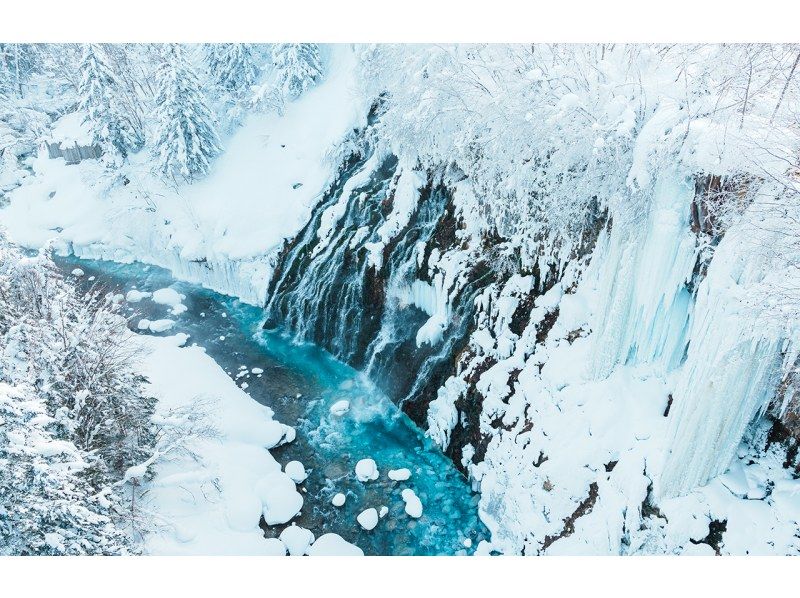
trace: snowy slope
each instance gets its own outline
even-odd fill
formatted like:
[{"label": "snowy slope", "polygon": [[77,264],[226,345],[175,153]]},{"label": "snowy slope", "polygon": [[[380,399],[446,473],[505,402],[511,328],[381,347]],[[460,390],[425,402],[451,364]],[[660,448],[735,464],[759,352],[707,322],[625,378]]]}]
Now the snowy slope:
[{"label": "snowy slope", "polygon": [[170,268],[177,276],[242,298],[253,303],[262,303],[271,268],[271,257],[283,242],[301,227],[313,203],[326,186],[334,170],[326,156],[349,130],[358,125],[366,112],[352,93],[355,56],[348,45],[330,46],[325,79],[295,102],[287,104],[285,114],[250,114],[242,126],[223,142],[226,150],[214,164],[209,177],[194,184],[169,187],[150,172],[151,163],[146,151],[140,152],[119,172],[131,182],[111,186],[96,161],[66,167],[63,160],[49,160],[44,151],[30,163],[36,175],[10,195],[10,205],[0,213],[0,219],[14,243],[37,248],[54,238],[60,250],[85,257],[147,262]]}]

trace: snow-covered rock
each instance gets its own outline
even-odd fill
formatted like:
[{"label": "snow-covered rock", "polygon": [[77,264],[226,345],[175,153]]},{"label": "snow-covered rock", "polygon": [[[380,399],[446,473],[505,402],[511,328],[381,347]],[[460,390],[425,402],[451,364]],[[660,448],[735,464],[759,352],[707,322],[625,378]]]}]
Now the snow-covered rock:
[{"label": "snow-covered rock", "polygon": [[284,468],[285,473],[296,483],[300,483],[304,481],[307,477],[307,473],[302,463],[299,461],[294,460],[287,463]]},{"label": "snow-covered rock", "polygon": [[375,528],[379,520],[379,516],[377,510],[374,508],[368,508],[360,513],[357,517],[357,520],[363,529],[369,531]]},{"label": "snow-covered rock", "polygon": [[151,297],[153,293],[140,291],[136,289],[132,289],[127,292],[125,296],[125,300],[130,303],[137,303],[143,300],[143,299]]},{"label": "snow-covered rock", "polygon": [[422,516],[423,508],[422,503],[413,490],[406,488],[401,492],[401,496],[405,504],[405,512],[410,516],[414,518],[418,518]]},{"label": "snow-covered rock", "polygon": [[310,548],[308,551],[308,556],[364,556],[363,551],[355,545],[346,541],[340,536],[334,533],[328,533],[319,537]]},{"label": "snow-covered rock", "polygon": [[286,556],[287,552],[287,548],[285,544],[278,538],[267,538],[264,540],[265,546],[265,556]]},{"label": "snow-covered rock", "polygon": [[268,526],[286,523],[299,513],[303,505],[303,497],[296,489],[294,481],[283,472],[277,471],[266,476],[257,483],[255,490],[262,502],[264,519]]},{"label": "snow-covered rock", "polygon": [[369,457],[358,461],[355,468],[355,473],[358,480],[362,482],[372,481],[378,478],[379,474],[375,461]]},{"label": "snow-covered rock", "polygon": [[279,536],[280,541],[285,545],[289,552],[290,556],[304,556],[308,551],[315,538],[313,533],[309,530],[293,524],[284,529]]},{"label": "snow-covered rock", "polygon": [[170,319],[158,319],[160,320],[151,321],[149,324],[149,331],[156,333],[164,332],[173,328],[176,322]]},{"label": "snow-covered rock", "polygon": [[388,479],[395,481],[406,481],[411,477],[411,473],[409,469],[405,468],[402,468],[394,470],[389,470],[388,475]]}]

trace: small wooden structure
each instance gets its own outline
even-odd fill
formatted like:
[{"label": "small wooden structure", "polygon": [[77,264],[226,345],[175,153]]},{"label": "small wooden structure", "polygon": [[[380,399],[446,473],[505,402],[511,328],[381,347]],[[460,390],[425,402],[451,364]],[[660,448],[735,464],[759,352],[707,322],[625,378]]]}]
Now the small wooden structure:
[{"label": "small wooden structure", "polygon": [[54,159],[63,157],[67,165],[80,163],[83,159],[98,159],[102,154],[102,150],[99,145],[95,144],[91,145],[80,145],[76,143],[72,146],[62,147],[62,142],[45,142],[47,147],[49,158]]}]

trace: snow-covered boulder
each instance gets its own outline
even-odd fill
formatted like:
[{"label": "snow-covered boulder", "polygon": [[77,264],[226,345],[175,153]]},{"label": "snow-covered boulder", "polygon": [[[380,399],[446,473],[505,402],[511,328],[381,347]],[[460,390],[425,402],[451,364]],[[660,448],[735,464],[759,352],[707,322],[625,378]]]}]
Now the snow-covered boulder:
[{"label": "snow-covered boulder", "polygon": [[379,473],[375,461],[370,458],[366,458],[357,462],[355,469],[355,473],[358,480],[362,482],[372,481],[378,478]]},{"label": "snow-covered boulder", "polygon": [[423,509],[422,503],[413,490],[406,488],[401,492],[401,496],[405,503],[405,512],[410,516],[414,518],[418,518],[422,515]]},{"label": "snow-covered boulder", "polygon": [[363,529],[369,531],[375,528],[378,522],[379,518],[378,511],[374,508],[370,508],[363,511],[357,516],[357,520]]},{"label": "snow-covered boulder", "polygon": [[302,527],[293,524],[281,532],[279,539],[287,548],[291,556],[301,556],[305,555],[315,538],[311,531]]},{"label": "snow-covered boulder", "polygon": [[363,551],[353,544],[346,541],[340,536],[334,533],[328,533],[319,537],[314,543],[308,551],[308,556],[364,556]]},{"label": "snow-covered boulder", "polygon": [[264,519],[268,526],[286,523],[299,513],[303,505],[303,496],[297,492],[294,481],[283,472],[278,471],[267,475],[256,484],[255,490],[262,502]]},{"label": "snow-covered boulder", "polygon": [[284,469],[285,473],[296,483],[300,483],[304,481],[307,477],[307,473],[302,463],[299,461],[294,460],[287,463]]},{"label": "snow-covered boulder", "polygon": [[410,469],[405,468],[400,468],[402,469],[389,470],[388,475],[389,479],[395,481],[405,481],[409,479],[411,475]]}]

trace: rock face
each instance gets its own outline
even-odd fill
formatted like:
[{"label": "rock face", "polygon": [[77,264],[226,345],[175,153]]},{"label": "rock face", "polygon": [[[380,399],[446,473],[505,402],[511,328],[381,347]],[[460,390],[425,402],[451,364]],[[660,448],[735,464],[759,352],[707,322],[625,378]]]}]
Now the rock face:
[{"label": "rock face", "polygon": [[[342,169],[338,178],[314,210],[305,228],[283,249],[268,291],[266,327],[284,326],[300,340],[317,343],[351,366],[362,369],[422,427],[425,423],[427,407],[446,378],[453,373],[453,357],[463,350],[475,316],[475,297],[494,277],[486,261],[460,250],[453,198],[441,175],[418,173],[392,156],[378,157],[365,151],[365,155],[353,155]],[[459,259],[443,260],[445,252],[458,249]]]}]

